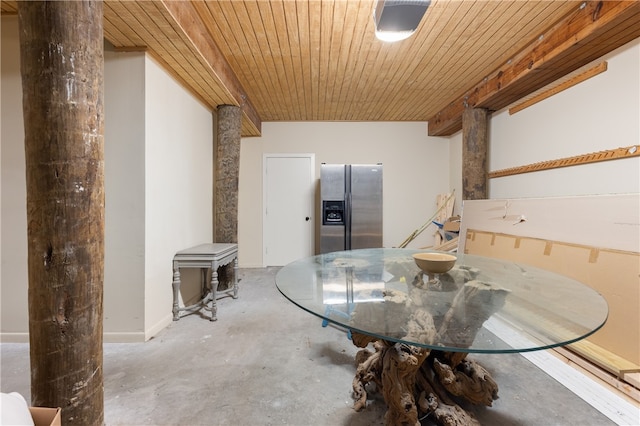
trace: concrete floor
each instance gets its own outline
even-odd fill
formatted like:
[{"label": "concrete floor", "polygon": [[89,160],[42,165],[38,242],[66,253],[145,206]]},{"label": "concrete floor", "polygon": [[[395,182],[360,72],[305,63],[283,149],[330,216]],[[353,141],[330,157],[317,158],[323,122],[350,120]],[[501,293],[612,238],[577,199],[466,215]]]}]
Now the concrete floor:
[{"label": "concrete floor", "polygon": [[[288,302],[277,290],[274,281],[277,268],[240,269],[240,299],[222,298],[218,303],[218,322],[211,322],[196,313],[175,322],[146,343],[104,344],[105,424],[111,425],[382,425],[386,405],[378,394],[370,395],[371,400],[365,410],[356,413],[352,408],[351,384],[355,370],[353,359],[357,350],[340,329],[330,326],[322,329],[320,320]],[[470,356],[479,361],[490,371],[500,387],[500,397],[493,406],[471,408],[483,425],[562,425],[603,426],[616,424],[518,354],[484,355]],[[27,344],[1,344],[1,392],[19,391],[29,401],[29,353]],[[422,420],[422,425],[432,425],[430,418]]]}]

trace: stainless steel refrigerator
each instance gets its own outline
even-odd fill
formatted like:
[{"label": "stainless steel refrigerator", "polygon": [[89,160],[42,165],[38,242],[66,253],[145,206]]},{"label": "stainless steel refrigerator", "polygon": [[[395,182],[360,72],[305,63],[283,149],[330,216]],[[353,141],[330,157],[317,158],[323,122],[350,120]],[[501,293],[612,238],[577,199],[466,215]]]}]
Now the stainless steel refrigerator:
[{"label": "stainless steel refrigerator", "polygon": [[382,164],[322,164],[321,165],[320,182],[320,254],[329,252],[362,248],[375,248],[382,247],[383,191],[383,169]]}]

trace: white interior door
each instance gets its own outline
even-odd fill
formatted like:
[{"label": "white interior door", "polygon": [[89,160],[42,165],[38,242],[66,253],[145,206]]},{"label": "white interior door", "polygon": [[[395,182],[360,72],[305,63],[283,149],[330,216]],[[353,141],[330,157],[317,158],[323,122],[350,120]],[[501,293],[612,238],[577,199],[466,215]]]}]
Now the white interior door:
[{"label": "white interior door", "polygon": [[263,162],[263,189],[264,193],[263,240],[264,247],[263,254],[263,266],[283,266],[297,259],[313,255],[314,205],[314,199],[315,161],[314,154],[265,154]]}]

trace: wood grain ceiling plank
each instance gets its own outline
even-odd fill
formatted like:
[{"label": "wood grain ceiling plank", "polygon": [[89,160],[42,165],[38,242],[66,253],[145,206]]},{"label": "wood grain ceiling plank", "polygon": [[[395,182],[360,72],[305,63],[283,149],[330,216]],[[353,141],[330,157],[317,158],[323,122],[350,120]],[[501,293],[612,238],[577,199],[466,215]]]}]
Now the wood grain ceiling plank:
[{"label": "wood grain ceiling plank", "polygon": [[[302,117],[302,111],[305,105],[300,101],[303,90],[299,75],[300,70],[299,65],[300,49],[296,43],[297,34],[292,32],[298,28],[297,18],[294,13],[287,16],[287,9],[286,5],[287,1],[279,0],[270,0],[273,23],[276,30],[276,39],[278,43],[278,50],[281,56],[280,60],[284,69],[284,76],[283,80],[287,85],[284,91],[286,94],[287,104],[287,108],[292,112],[292,116],[295,121],[300,121]],[[295,11],[295,2],[290,2],[294,8]]]},{"label": "wood grain ceiling plank", "polygon": [[364,39],[367,43],[367,53],[363,60],[366,64],[359,78],[358,91],[362,96],[362,101],[353,109],[358,111],[357,115],[351,118],[357,120],[361,119],[375,121],[379,120],[386,121],[391,111],[388,104],[397,94],[390,85],[397,81],[400,73],[404,66],[404,62],[397,59],[404,54],[408,54],[410,58],[415,56],[413,49],[416,37],[403,41],[395,43],[382,42],[375,37],[375,26],[373,22],[373,4],[370,10],[366,15],[359,15],[359,19],[362,19],[366,26]]},{"label": "wood grain ceiling plank", "polygon": [[278,79],[278,75],[274,72],[275,66],[269,43],[267,30],[264,26],[257,3],[255,2],[245,2],[243,10],[240,12],[245,14],[246,21],[243,21],[244,30],[253,32],[253,45],[251,50],[256,58],[259,58],[260,64],[258,70],[252,70],[257,74],[254,78],[257,80],[261,76],[268,81],[268,86],[272,89],[267,93],[271,107],[263,112],[265,119],[272,121],[276,111],[284,105],[281,88]]},{"label": "wood grain ceiling plank", "polygon": [[320,57],[322,15],[321,2],[312,0],[308,2],[309,10],[309,27],[310,55],[309,59],[311,72],[311,89],[312,109],[308,120],[318,120],[319,114],[320,71]]},{"label": "wood grain ceiling plank", "polygon": [[139,34],[137,28],[139,25],[138,21],[132,18],[130,13],[123,2],[119,1],[110,0],[105,3],[104,12],[103,12],[108,18],[110,22],[113,22],[113,25],[118,27],[118,28],[129,41],[128,46],[146,46],[147,44]]},{"label": "wood grain ceiling plank", "polygon": [[[354,36],[362,39],[362,35],[355,32],[354,27],[361,28],[362,24],[354,24],[354,19],[347,14],[348,10],[354,11],[358,9],[349,9],[348,1],[335,1],[333,12],[327,13],[323,10],[324,21],[322,30],[326,35],[323,41],[327,54],[325,58],[327,81],[325,89],[321,94],[325,97],[319,100],[326,105],[322,115],[324,120],[349,119],[349,117],[339,118],[338,103],[341,95],[342,85],[349,82],[351,76],[346,70],[351,43]],[[358,101],[358,93],[349,93],[347,97],[347,108]],[[358,15],[355,19],[361,19]]]},{"label": "wood grain ceiling plank", "polygon": [[[242,81],[252,93],[252,99],[264,119],[268,119],[266,112],[274,110],[274,98],[268,95],[275,89],[271,75],[260,75],[261,71],[266,68],[263,57],[244,2],[221,1],[219,2],[208,2],[204,3],[209,10],[218,29],[217,31],[212,28],[210,31],[214,39],[224,35],[226,44],[220,44],[224,54],[233,64],[233,69],[244,69],[244,75]],[[233,43],[230,35],[233,35]]]},{"label": "wood grain ceiling plank", "polygon": [[404,96],[404,92],[397,90],[401,87],[406,87],[406,81],[401,77],[407,68],[401,62],[395,59],[399,55],[387,55],[384,60],[389,65],[380,67],[380,72],[381,79],[376,85],[381,89],[375,92],[371,100],[369,112],[372,119],[379,120],[384,116],[384,120],[392,121],[394,116],[406,111],[412,111],[413,105],[409,96]]},{"label": "wood grain ceiling plank", "polygon": [[[443,58],[448,52],[442,47],[446,39],[443,33],[444,29],[454,25],[452,19],[462,2],[453,2],[449,3],[440,1],[432,3],[426,14],[420,27],[416,33],[411,49],[414,53],[409,56],[406,67],[407,71],[402,77],[404,83],[403,87],[407,89],[415,96],[411,99],[407,99],[404,109],[405,113],[404,120],[424,120],[425,114],[420,112],[433,103],[433,99],[446,96],[446,91],[441,82],[441,74],[440,69]],[[390,109],[401,112],[399,108],[393,107]]]},{"label": "wood grain ceiling plank", "polygon": [[325,117],[334,117],[338,116],[337,111],[338,106],[336,101],[340,95],[341,84],[347,77],[344,71],[344,67],[346,63],[346,59],[343,53],[343,40],[351,38],[353,34],[353,29],[346,28],[345,21],[348,1],[339,1],[334,3],[333,15],[331,31],[331,41],[329,49],[330,55],[328,62],[329,83],[327,86],[326,99],[324,103],[325,107]]},{"label": "wood grain ceiling plank", "polygon": [[294,63],[298,62],[294,59],[294,55],[299,56],[299,51],[295,39],[289,40],[289,25],[292,29],[297,27],[297,21],[288,22],[286,18],[284,5],[282,0],[272,0],[267,4],[270,6],[263,17],[268,16],[269,23],[272,27],[276,35],[273,47],[277,53],[278,73],[282,90],[285,95],[285,108],[291,112],[294,120],[299,121],[302,117],[301,110],[302,106],[299,100],[300,96],[299,78],[296,77]]},{"label": "wood grain ceiling plank", "polygon": [[356,121],[364,107],[368,105],[371,94],[369,82],[374,77],[370,71],[374,67],[379,49],[374,49],[374,38],[371,25],[373,7],[372,3],[360,2],[354,15],[346,24],[354,27],[352,37],[343,43],[343,48],[348,49],[350,58],[345,73],[347,80],[347,85],[341,88],[341,99],[345,103],[337,119]]},{"label": "wood grain ceiling plank", "polygon": [[[419,105],[415,103],[414,98],[407,91],[409,81],[415,87],[425,88],[429,87],[433,88],[431,92],[433,97],[444,96],[450,90],[443,80],[433,82],[430,75],[442,75],[437,69],[451,69],[446,74],[453,79],[457,78],[457,74],[467,71],[457,66],[452,68],[445,68],[448,58],[453,58],[452,61],[457,61],[461,53],[451,55],[451,51],[460,52],[459,40],[462,36],[463,30],[475,19],[480,19],[473,12],[474,2],[466,2],[455,10],[446,8],[450,14],[445,17],[439,17],[435,22],[441,22],[442,27],[436,28],[434,32],[428,35],[435,35],[436,39],[427,44],[422,44],[417,50],[418,54],[414,56],[412,61],[407,64],[405,74],[401,74],[398,79],[398,84],[392,89],[392,93],[403,93],[407,95],[395,99],[395,103],[390,105],[390,109],[393,113],[391,119],[396,120],[400,117],[410,115],[411,111],[407,109],[402,109],[400,103],[414,109],[419,109]],[[428,25],[431,20],[425,18],[424,25]]]},{"label": "wood grain ceiling plank", "polygon": [[[352,111],[351,105],[361,99],[364,94],[352,92],[351,88],[360,76],[353,73],[353,69],[359,54],[356,46],[368,50],[370,45],[368,41],[367,26],[366,20],[360,12],[363,8],[361,2],[346,1],[339,3],[339,7],[334,14],[336,24],[333,30],[339,32],[332,37],[332,44],[334,51],[332,63],[333,67],[332,90],[330,94],[330,116],[334,119],[338,117],[344,117],[345,108],[347,112]],[[365,6],[365,10],[370,9]]]},{"label": "wood grain ceiling plank", "polygon": [[258,49],[256,53],[260,56],[260,60],[262,64],[262,69],[255,71],[269,76],[271,80],[272,90],[269,94],[273,99],[273,111],[263,111],[265,121],[273,121],[274,112],[280,109],[285,103],[282,88],[281,76],[278,75],[276,65],[273,57],[271,53],[271,42],[268,36],[268,28],[263,20],[260,8],[260,1],[249,1],[245,3],[248,19],[256,38]]},{"label": "wood grain ceiling plank", "polygon": [[[380,84],[388,87],[387,93],[392,93],[392,97],[382,96],[376,96],[375,104],[379,112],[386,111],[384,120],[394,120],[402,115],[402,120],[424,121],[424,118],[417,113],[424,103],[424,99],[429,99],[429,104],[434,97],[445,96],[446,88],[438,85],[434,76],[440,75],[440,64],[444,56],[448,54],[453,40],[443,33],[448,28],[456,29],[456,25],[460,20],[460,16],[466,16],[465,10],[474,2],[440,2],[432,3],[422,20],[418,30],[408,40],[390,45],[392,55],[384,59],[390,64],[385,74],[384,79]],[[454,39],[459,36],[453,34]],[[425,96],[419,94],[424,92]]]},{"label": "wood grain ceiling plank", "polygon": [[278,28],[275,23],[272,9],[271,0],[267,1],[256,1],[257,13],[260,19],[261,24],[264,29],[264,46],[261,52],[268,69],[264,71],[270,73],[274,76],[273,80],[275,84],[277,102],[273,111],[277,117],[279,111],[285,110],[290,112],[294,117],[296,113],[291,110],[290,94],[288,88],[290,88],[287,73],[283,61],[284,52],[282,52],[279,40],[279,33],[286,32],[285,28]]},{"label": "wood grain ceiling plank", "polygon": [[[439,2],[429,8],[417,33],[409,39],[401,43],[408,44],[415,53],[409,56],[408,62],[402,64],[409,73],[404,74],[394,70],[385,77],[385,83],[394,82],[390,91],[395,94],[399,93],[401,85],[407,86],[405,82],[411,82],[411,86],[422,88],[417,90],[425,91],[426,87],[438,86],[437,90],[430,91],[429,96],[434,97],[445,96],[446,89],[432,80],[432,76],[440,74],[436,71],[441,68],[441,63],[448,53],[451,33],[446,30],[454,31],[462,16],[467,14],[468,9],[472,6],[473,2]],[[407,102],[413,104],[408,108],[416,108],[417,104],[412,102],[407,98],[400,97],[389,110],[397,113],[398,109]],[[376,104],[378,108],[382,105],[377,96]],[[423,29],[428,29],[427,33],[423,35]]]},{"label": "wood grain ceiling plank", "polygon": [[[320,22],[320,38],[319,49],[320,53],[319,62],[319,74],[318,97],[317,101],[319,106],[326,106],[327,98],[328,85],[333,84],[329,80],[331,73],[331,42],[334,20],[333,22],[334,0],[321,1]],[[318,108],[316,117],[313,119],[320,120],[328,120],[324,108]]]},{"label": "wood grain ceiling plank", "polygon": [[[307,1],[289,1],[284,3],[286,20],[289,24],[287,28],[289,32],[289,39],[290,43],[297,43],[297,48],[298,56],[294,62],[295,71],[299,84],[298,101],[301,105],[301,119],[304,120],[311,115],[313,109],[312,104],[313,100],[311,96],[311,64],[308,59],[310,55],[309,32],[309,7]],[[295,21],[295,27],[292,25]]]},{"label": "wood grain ceiling plank", "polygon": [[136,46],[134,42],[121,31],[120,32],[121,23],[118,21],[114,23],[109,18],[105,13],[104,20],[104,38],[110,42],[114,47],[119,48],[129,47],[130,48],[145,48],[142,46]]},{"label": "wood grain ceiling plank", "polygon": [[[372,19],[370,14],[372,9],[366,2],[358,1],[349,1],[347,5],[346,17],[344,23],[347,29],[343,31],[350,36],[342,38],[341,53],[341,60],[344,65],[341,72],[342,78],[336,80],[340,85],[337,100],[337,104],[336,117],[345,117],[346,120],[353,120],[355,109],[351,107],[352,104],[361,102],[363,98],[366,94],[357,92],[357,85],[362,75],[365,61],[360,60],[360,55],[364,52],[369,51],[371,44],[371,31],[368,31],[368,19]],[[347,30],[351,26],[351,31]]]},{"label": "wood grain ceiling plank", "polygon": [[388,116],[394,112],[389,106],[399,95],[395,90],[401,79],[406,66],[405,62],[398,60],[398,58],[409,54],[417,38],[412,38],[403,42],[389,43],[379,41],[375,37],[375,30],[371,29],[369,36],[372,40],[372,47],[379,50],[376,62],[369,72],[374,78],[373,83],[376,90],[372,90],[367,93],[367,106],[365,113],[369,119],[376,120],[381,120],[384,115]]}]

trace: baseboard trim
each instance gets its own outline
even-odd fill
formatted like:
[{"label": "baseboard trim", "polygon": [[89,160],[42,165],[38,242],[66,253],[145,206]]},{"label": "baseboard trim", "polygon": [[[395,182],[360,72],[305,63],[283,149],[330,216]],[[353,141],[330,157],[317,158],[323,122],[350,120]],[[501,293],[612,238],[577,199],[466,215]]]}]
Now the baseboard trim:
[{"label": "baseboard trim", "polygon": [[29,334],[25,332],[21,333],[3,332],[0,335],[0,343],[29,343]]},{"label": "baseboard trim", "polygon": [[140,331],[138,332],[107,332],[103,333],[103,343],[137,343],[145,341],[145,336],[144,332]]},{"label": "baseboard trim", "polygon": [[173,316],[170,312],[162,318],[155,324],[151,327],[146,329],[144,336],[145,341],[149,340],[173,322]]},{"label": "baseboard trim", "polygon": [[[169,325],[173,319],[172,314],[168,314],[151,327],[144,331],[127,332],[125,331],[107,331],[103,333],[103,343],[138,343],[147,341],[153,337]],[[0,335],[0,343],[29,343],[29,334],[26,332],[2,332]]]}]

